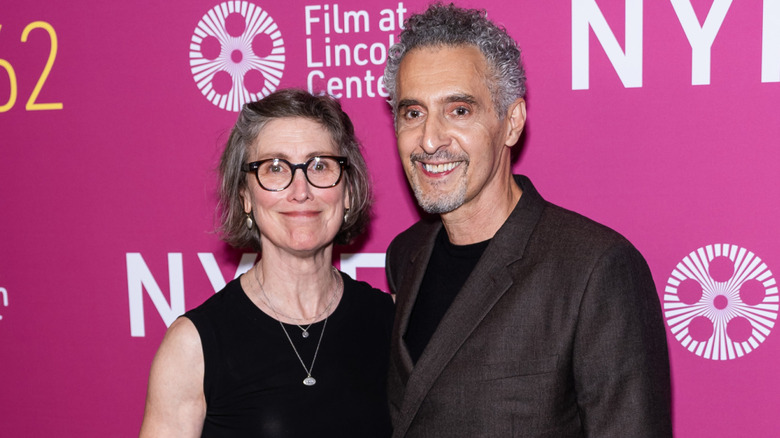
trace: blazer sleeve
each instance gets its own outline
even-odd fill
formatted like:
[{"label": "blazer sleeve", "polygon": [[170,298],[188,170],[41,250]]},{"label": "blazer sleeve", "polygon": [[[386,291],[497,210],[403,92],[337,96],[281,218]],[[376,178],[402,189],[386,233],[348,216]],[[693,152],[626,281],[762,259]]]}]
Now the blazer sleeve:
[{"label": "blazer sleeve", "polygon": [[581,421],[588,437],[672,437],[670,376],[666,335],[659,301],[649,268],[640,253],[626,240],[608,248],[595,263],[582,298],[573,349],[573,373]]},{"label": "blazer sleeve", "polygon": [[398,265],[400,261],[397,256],[399,252],[397,251],[398,243],[398,237],[396,237],[387,248],[385,262],[385,270],[389,291],[392,295],[397,295],[397,284],[399,283],[398,274]]}]

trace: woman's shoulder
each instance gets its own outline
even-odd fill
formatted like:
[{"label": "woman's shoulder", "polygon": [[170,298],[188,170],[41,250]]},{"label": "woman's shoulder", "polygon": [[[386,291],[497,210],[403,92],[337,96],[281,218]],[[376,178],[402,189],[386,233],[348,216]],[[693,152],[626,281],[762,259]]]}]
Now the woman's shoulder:
[{"label": "woman's shoulder", "polygon": [[393,308],[393,301],[390,294],[383,291],[372,286],[368,283],[363,281],[359,281],[352,278],[346,273],[340,272],[344,283],[344,288],[345,292],[352,296],[357,301],[366,302],[371,305],[378,305],[384,307]]},{"label": "woman's shoulder", "polygon": [[212,316],[226,311],[231,312],[235,306],[239,304],[243,290],[241,286],[240,277],[231,281],[222,289],[207,299],[202,303],[196,307],[186,312],[184,316],[194,321],[202,318]]}]

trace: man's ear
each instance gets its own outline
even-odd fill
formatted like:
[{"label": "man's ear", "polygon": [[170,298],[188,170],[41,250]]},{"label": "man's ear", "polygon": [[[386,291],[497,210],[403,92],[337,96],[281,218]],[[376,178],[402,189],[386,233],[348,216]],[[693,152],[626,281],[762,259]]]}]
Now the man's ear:
[{"label": "man's ear", "polygon": [[517,98],[510,106],[507,112],[506,119],[506,136],[505,145],[511,147],[516,144],[524,128],[526,120],[526,101],[522,98]]}]

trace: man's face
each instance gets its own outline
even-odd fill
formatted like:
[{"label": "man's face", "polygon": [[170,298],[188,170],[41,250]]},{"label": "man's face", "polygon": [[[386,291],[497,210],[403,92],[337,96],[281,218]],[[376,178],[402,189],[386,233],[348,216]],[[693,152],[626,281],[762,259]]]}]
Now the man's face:
[{"label": "man's face", "polygon": [[500,178],[508,177],[509,149],[506,144],[509,132],[506,120],[500,120],[495,110],[487,84],[487,65],[484,57],[476,46],[415,48],[404,56],[399,69],[397,83],[397,113],[396,129],[398,148],[406,175],[421,207],[429,213],[449,213],[465,205],[473,205],[488,209],[492,196],[490,188]]}]

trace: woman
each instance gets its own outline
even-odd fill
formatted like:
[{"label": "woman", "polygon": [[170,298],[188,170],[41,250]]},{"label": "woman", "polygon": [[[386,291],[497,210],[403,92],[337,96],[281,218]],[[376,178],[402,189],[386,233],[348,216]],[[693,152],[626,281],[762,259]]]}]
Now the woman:
[{"label": "woman", "polygon": [[391,297],[334,269],[331,264],[333,243],[346,243],[363,230],[369,216],[370,196],[366,167],[355,138],[352,123],[335,100],[298,90],[283,90],[244,106],[228,141],[220,163],[222,228],[225,240],[236,248],[251,247],[262,253],[255,266],[198,307],[171,324],[153,361],[141,436],[209,436],[298,437],[308,436],[375,437],[390,436],[390,425],[386,404],[385,383],[393,309]]}]

